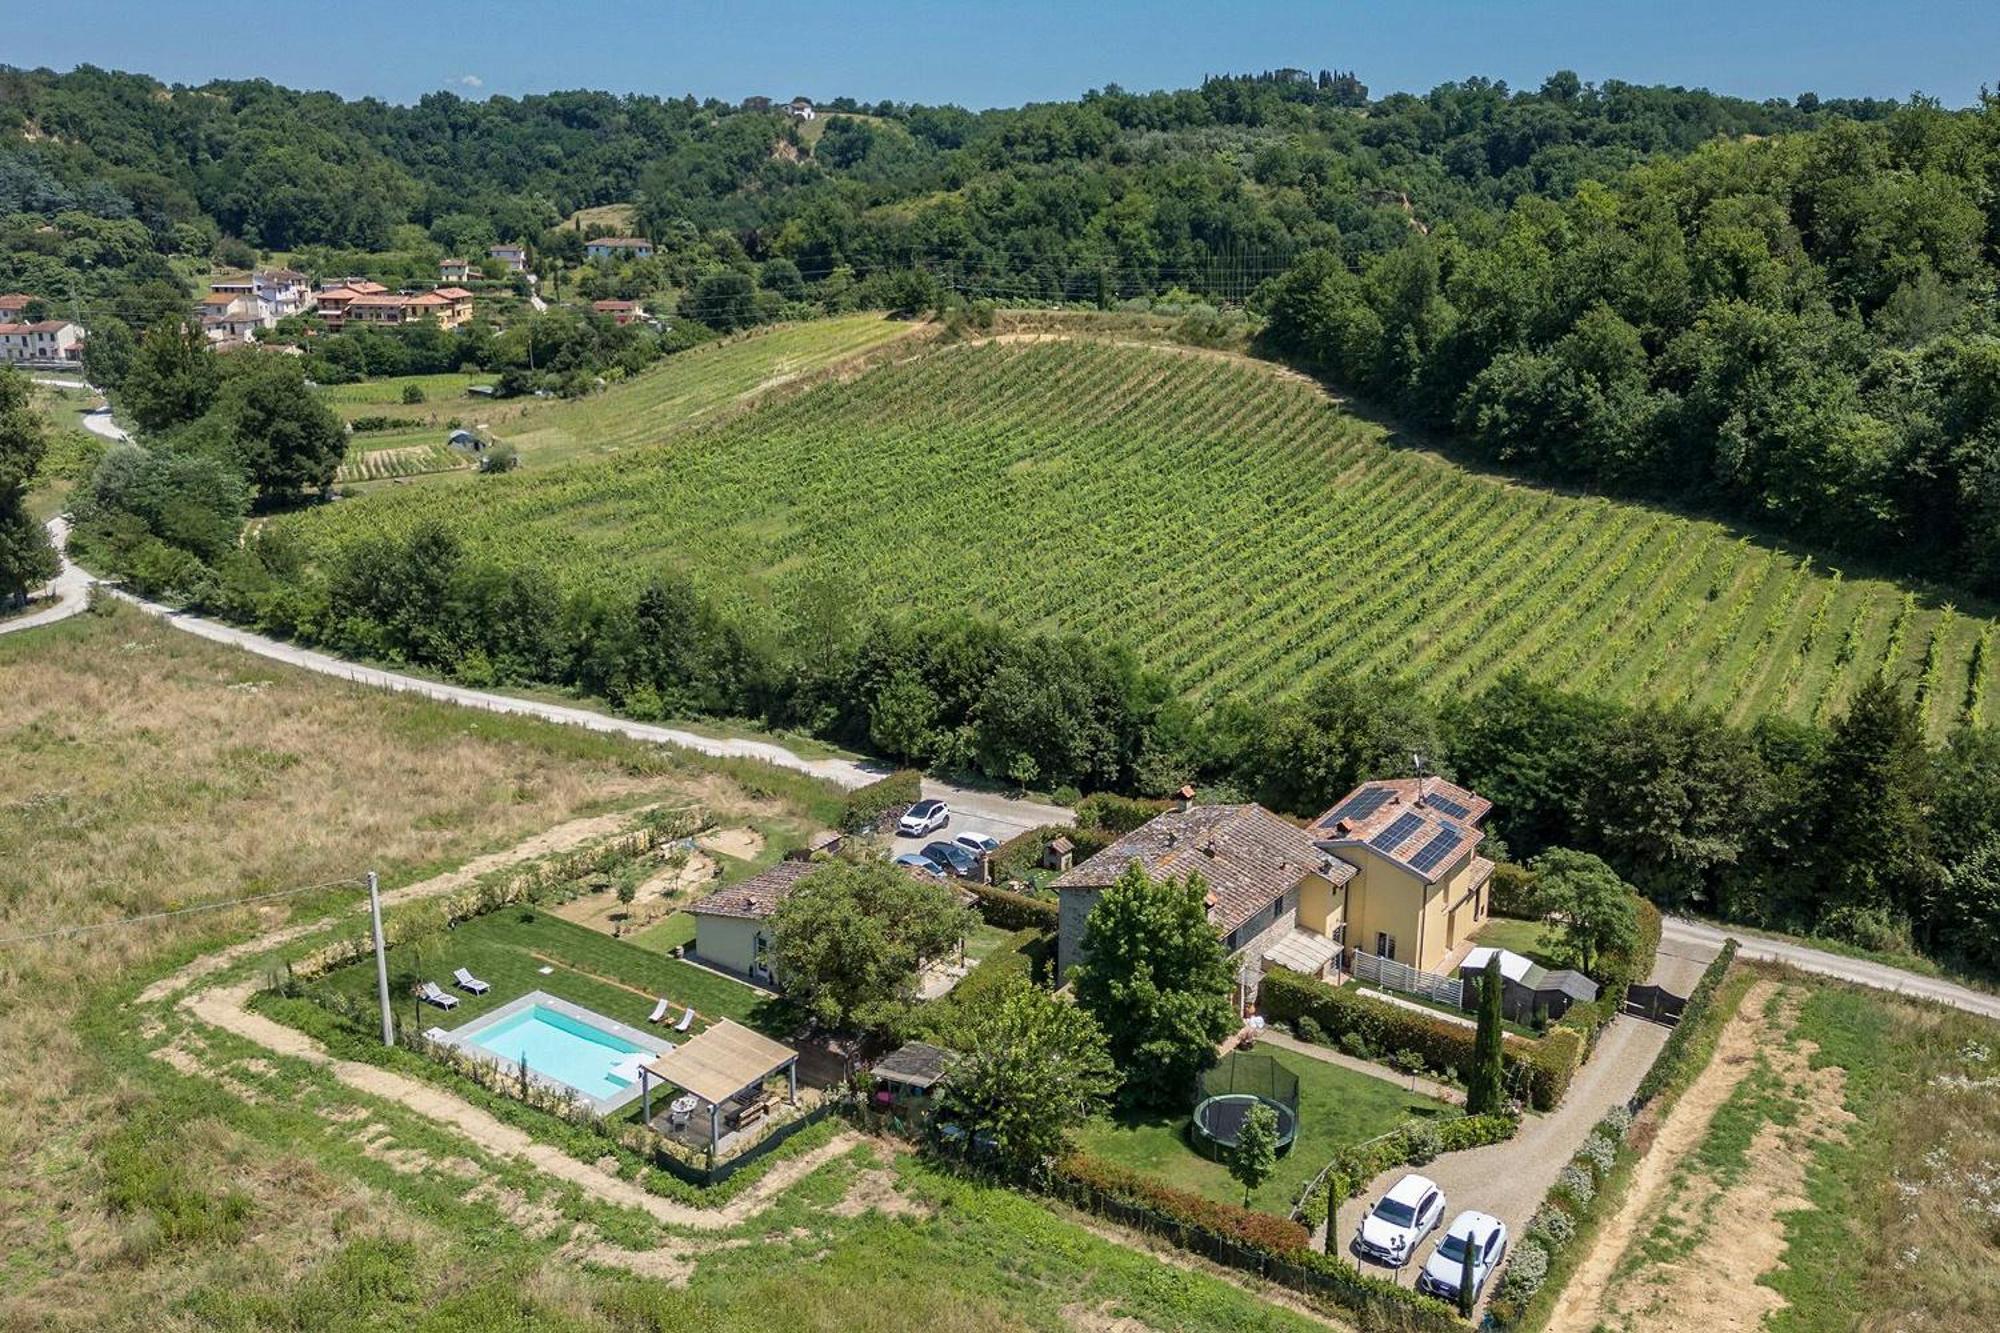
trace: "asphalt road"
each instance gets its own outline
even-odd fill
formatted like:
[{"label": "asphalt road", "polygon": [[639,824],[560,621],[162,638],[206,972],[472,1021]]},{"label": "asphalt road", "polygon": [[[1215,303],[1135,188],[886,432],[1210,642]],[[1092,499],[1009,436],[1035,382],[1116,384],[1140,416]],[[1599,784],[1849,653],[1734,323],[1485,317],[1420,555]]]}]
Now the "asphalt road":
[{"label": "asphalt road", "polygon": [[[1739,958],[1783,963],[1803,971],[1936,1002],[1993,1019],[2000,1019],[2000,997],[1946,981],[1785,941],[1737,933]],[[1726,929],[1671,916],[1664,923],[1661,952],[1707,950],[1710,957],[1731,933]]]},{"label": "asphalt road", "polygon": [[40,595],[54,598],[50,604],[39,610],[0,621],[0,635],[19,632],[59,621],[79,613],[86,608],[91,580],[88,574],[66,560],[68,524],[64,518],[58,517],[48,521],[46,529],[61,562],[58,575]]}]

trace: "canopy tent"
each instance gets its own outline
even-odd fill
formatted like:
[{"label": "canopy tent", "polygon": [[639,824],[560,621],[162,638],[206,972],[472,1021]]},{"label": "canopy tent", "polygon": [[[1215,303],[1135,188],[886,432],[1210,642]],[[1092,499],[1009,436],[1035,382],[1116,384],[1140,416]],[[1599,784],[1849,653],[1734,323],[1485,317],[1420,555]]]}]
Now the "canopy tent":
[{"label": "canopy tent", "polygon": [[699,1099],[710,1107],[711,1150],[720,1142],[720,1104],[758,1087],[781,1071],[788,1075],[788,1097],[797,1102],[796,1051],[724,1017],[698,1035],[639,1067],[645,1122],[651,1124],[651,1088],[654,1081],[665,1082]]}]

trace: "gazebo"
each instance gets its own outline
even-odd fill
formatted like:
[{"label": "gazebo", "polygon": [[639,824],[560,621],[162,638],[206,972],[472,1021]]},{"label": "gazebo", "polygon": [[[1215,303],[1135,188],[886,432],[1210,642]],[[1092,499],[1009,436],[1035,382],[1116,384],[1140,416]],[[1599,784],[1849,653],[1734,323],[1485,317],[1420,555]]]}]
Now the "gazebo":
[{"label": "gazebo", "polygon": [[696,1036],[639,1068],[644,1123],[652,1125],[651,1088],[653,1081],[668,1083],[709,1106],[711,1154],[720,1146],[722,1105],[762,1087],[765,1081],[782,1071],[788,1076],[788,1102],[797,1104],[797,1051],[726,1018],[717,1021]]}]

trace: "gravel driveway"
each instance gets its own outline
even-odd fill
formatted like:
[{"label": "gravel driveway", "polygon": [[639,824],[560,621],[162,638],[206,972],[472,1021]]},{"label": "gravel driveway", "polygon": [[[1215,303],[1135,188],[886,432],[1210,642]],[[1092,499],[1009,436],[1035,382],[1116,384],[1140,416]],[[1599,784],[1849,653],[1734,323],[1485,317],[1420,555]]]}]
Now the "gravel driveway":
[{"label": "gravel driveway", "polygon": [[[1518,1134],[1507,1142],[1441,1156],[1424,1168],[1396,1168],[1375,1178],[1358,1197],[1341,1205],[1332,1223],[1333,1252],[1354,1257],[1348,1247],[1365,1212],[1407,1171],[1414,1169],[1434,1180],[1448,1196],[1446,1221],[1468,1207],[1494,1215],[1507,1225],[1511,1242],[1518,1241],[1535,1209],[1603,1114],[1629,1100],[1665,1042],[1669,1028],[1621,1014],[1606,1027],[1590,1060],[1579,1070],[1564,1100],[1552,1113],[1528,1116]],[[1689,992],[1715,951],[1693,941],[1660,952],[1649,980],[1684,996]],[[1421,1246],[1412,1261],[1399,1272],[1363,1260],[1363,1270],[1411,1285],[1442,1234],[1442,1227]]]}]

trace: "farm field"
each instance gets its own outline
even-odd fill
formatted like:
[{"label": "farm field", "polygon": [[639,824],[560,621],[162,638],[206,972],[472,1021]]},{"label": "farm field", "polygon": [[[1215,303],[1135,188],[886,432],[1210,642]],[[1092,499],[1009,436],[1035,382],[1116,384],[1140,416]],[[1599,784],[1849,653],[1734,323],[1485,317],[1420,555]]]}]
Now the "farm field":
[{"label": "farm field", "polygon": [[[1126,1318],[1163,1333],[1224,1328],[1291,1332],[1321,1326],[1226,1283],[1111,1243],[1026,1197],[944,1176],[878,1143],[831,1155],[742,1221],[698,1235],[594,1197],[414,1111],[140,995],[146,983],[259,927],[311,919],[357,895],[351,883],[295,898],[10,947],[0,974],[0,1092],[9,1108],[0,1139],[9,1168],[0,1209],[0,1327],[43,1330],[473,1329],[614,1333],[643,1328],[939,1330],[1109,1328]],[[0,725],[0,853],[14,873],[0,900],[0,938],[343,878],[365,860],[392,889],[574,822],[652,802],[698,801],[724,820],[823,820],[816,785],[773,776],[756,798],[696,760],[609,737],[348,687],[197,640],[122,609],[0,640],[0,670],[15,703]],[[538,939],[502,931],[479,949],[550,948],[604,976],[667,961],[587,932],[552,929]]]},{"label": "farm field", "polygon": [[[1269,697],[1333,674],[1378,670],[1406,674],[1440,697],[1477,689],[1511,670],[1612,699],[1701,705],[1741,722],[1763,715],[1823,721],[1838,715],[1860,680],[1884,669],[1918,699],[1934,737],[1967,718],[1984,720],[1996,671],[1990,613],[1877,578],[1850,577],[1819,562],[1662,509],[1511,484],[1392,442],[1309,383],[1248,359],[1083,340],[952,345],[774,402],[656,448],[478,486],[415,489],[288,519],[318,552],[435,517],[494,559],[544,564],[570,585],[620,589],[660,567],[694,568],[716,586],[763,595],[809,573],[837,575],[860,601],[921,613],[976,611],[1012,623],[1122,641],[1193,696]],[[769,355],[750,366],[745,343],[692,354],[716,358],[705,377],[691,357],[580,404],[540,407],[512,433],[526,456],[640,446],[772,375]],[[880,322],[835,321],[765,336],[865,345]]]},{"label": "farm field", "polygon": [[1931,1009],[1888,994],[1768,972],[1751,985],[1708,1065],[1669,1114],[1623,1199],[1554,1308],[1551,1333],[1660,1333],[1693,1325],[1813,1333],[1860,1328],[1980,1328],[2000,1317],[2000,1233],[1995,1232],[1993,1165],[2000,1148],[2000,1118],[1993,1095],[1999,1031],[1973,1015]]}]

